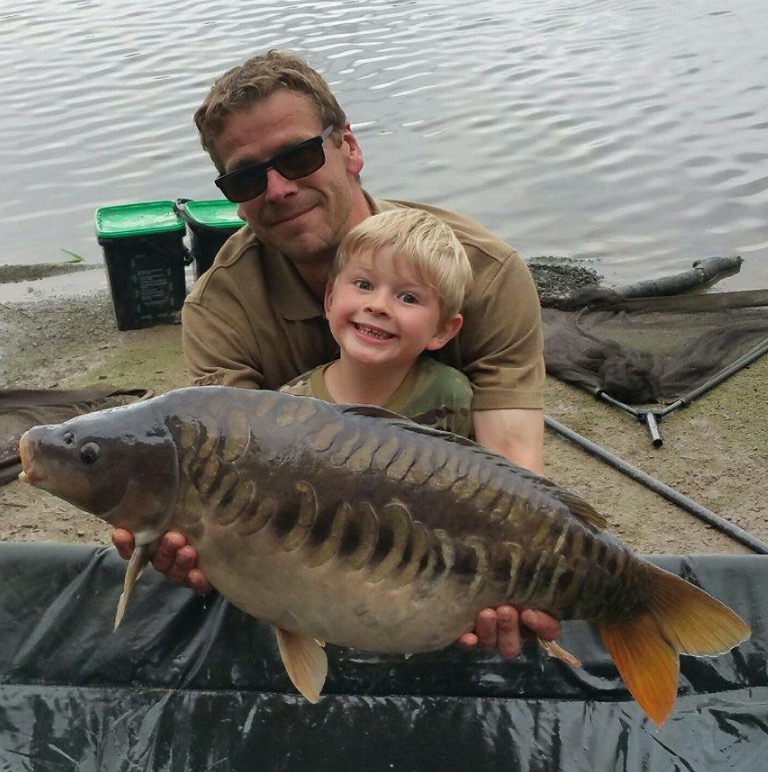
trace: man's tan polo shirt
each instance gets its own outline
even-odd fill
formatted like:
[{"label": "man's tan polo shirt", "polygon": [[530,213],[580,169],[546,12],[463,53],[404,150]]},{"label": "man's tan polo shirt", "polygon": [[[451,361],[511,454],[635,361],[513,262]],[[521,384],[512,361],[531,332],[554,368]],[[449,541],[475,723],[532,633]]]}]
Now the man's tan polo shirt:
[{"label": "man's tan polo shirt", "polygon": [[[324,316],[322,301],[311,293],[291,263],[279,253],[260,244],[247,225],[230,238],[216,256],[213,266],[199,279],[186,299],[182,314],[184,355],[195,384],[217,383],[241,387],[276,389],[299,375],[338,357],[339,352]],[[458,214],[418,203],[369,199],[374,213],[402,206],[427,210],[449,223],[465,248],[473,268],[474,282],[462,308],[464,323],[459,335],[436,353],[436,359],[463,371],[474,386],[474,410],[517,408],[541,409],[544,373],[542,333],[538,297],[531,275],[519,255],[477,222]]]}]

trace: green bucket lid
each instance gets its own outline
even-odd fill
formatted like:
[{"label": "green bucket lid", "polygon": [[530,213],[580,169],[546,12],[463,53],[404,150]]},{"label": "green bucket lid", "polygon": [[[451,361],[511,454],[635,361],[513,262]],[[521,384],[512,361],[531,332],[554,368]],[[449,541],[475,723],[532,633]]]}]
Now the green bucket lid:
[{"label": "green bucket lid", "polygon": [[215,228],[240,228],[246,223],[237,214],[237,204],[221,199],[217,200],[191,200],[184,203],[187,213],[192,221],[205,226]]},{"label": "green bucket lid", "polygon": [[96,232],[99,237],[106,238],[127,237],[148,234],[183,230],[185,226],[183,221],[174,210],[174,205],[172,201],[152,201],[114,206],[102,207],[96,210],[95,217]]}]

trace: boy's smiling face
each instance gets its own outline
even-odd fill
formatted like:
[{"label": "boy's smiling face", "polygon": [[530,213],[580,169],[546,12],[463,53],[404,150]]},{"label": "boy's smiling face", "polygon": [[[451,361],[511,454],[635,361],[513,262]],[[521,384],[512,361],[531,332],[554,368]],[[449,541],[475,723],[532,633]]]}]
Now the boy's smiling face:
[{"label": "boy's smiling face", "polygon": [[340,346],[342,355],[360,364],[408,368],[423,351],[438,349],[454,336],[461,325],[461,316],[457,315],[446,322],[441,321],[440,299],[436,290],[426,284],[410,264],[409,259],[387,248],[374,254],[364,250],[353,254],[334,282],[328,284],[325,297],[325,309],[332,333]]}]

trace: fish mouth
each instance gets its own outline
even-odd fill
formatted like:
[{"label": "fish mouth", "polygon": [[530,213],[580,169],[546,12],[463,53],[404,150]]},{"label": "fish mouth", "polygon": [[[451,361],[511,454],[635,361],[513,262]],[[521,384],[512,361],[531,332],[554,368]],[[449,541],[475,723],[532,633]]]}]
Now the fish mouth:
[{"label": "fish mouth", "polygon": [[26,431],[22,436],[19,443],[19,452],[23,471],[19,475],[18,480],[32,485],[36,485],[45,479],[45,475],[35,468],[33,454],[32,444]]}]

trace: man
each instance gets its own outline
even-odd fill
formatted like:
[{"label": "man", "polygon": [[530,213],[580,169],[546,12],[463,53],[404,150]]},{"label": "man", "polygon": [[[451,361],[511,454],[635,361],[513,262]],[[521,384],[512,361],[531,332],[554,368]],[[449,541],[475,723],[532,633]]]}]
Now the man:
[{"label": "man", "polygon": [[[474,393],[472,420],[477,441],[535,472],[542,472],[543,429],[541,391],[543,377],[542,338],[538,300],[530,274],[517,254],[474,221],[456,214],[422,205],[374,200],[360,186],[363,155],[345,114],[322,77],[297,55],[274,50],[226,73],[214,85],[194,117],[203,143],[221,175],[215,183],[229,199],[239,204],[238,213],[248,224],[225,244],[211,268],[196,285],[185,302],[182,332],[186,361],[195,383],[276,389],[294,377],[338,357],[338,349],[323,315],[323,296],[336,249],[345,234],[371,214],[405,205],[431,211],[450,225],[465,248],[473,269],[475,283],[462,308],[464,324],[461,334],[439,352],[439,359],[462,370],[472,382]],[[517,610],[504,607],[481,612],[475,630],[459,642],[515,657],[521,649],[521,635]],[[196,555],[180,533],[166,534],[153,561],[158,570],[202,593],[210,588],[205,575],[195,567]],[[559,635],[559,623],[547,615],[529,610],[522,613],[524,624],[546,641]],[[125,531],[116,531],[113,540],[123,556],[130,554],[133,539]]]}]

